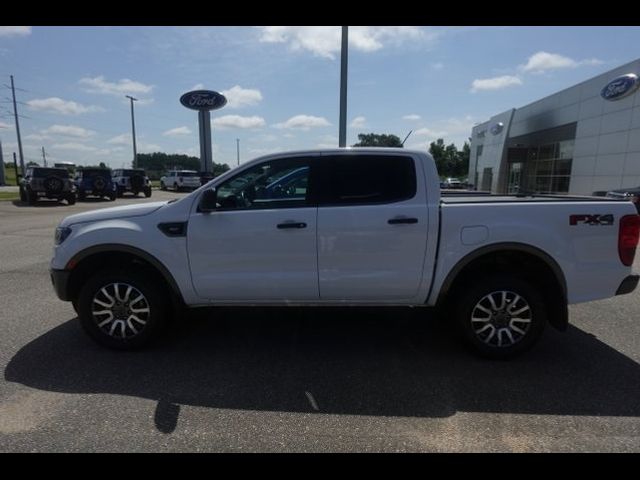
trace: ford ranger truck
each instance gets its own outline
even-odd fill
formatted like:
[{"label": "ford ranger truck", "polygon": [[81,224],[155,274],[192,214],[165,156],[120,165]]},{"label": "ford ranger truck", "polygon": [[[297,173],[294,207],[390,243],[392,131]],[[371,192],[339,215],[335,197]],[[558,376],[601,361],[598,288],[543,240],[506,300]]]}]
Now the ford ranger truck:
[{"label": "ford ranger truck", "polygon": [[220,176],[181,199],[97,210],[65,217],[57,228],[50,276],[59,299],[72,302],[85,333],[102,345],[117,349],[138,349],[156,337],[170,316],[184,307],[194,308],[215,305],[383,305],[436,307],[447,320],[454,323],[463,341],[476,352],[488,358],[508,358],[524,352],[536,343],[547,323],[562,331],[568,327],[568,304],[598,300],[634,291],[640,277],[631,271],[640,230],[640,218],[631,202],[600,197],[471,195],[441,196],[438,175],[433,158],[426,152],[386,148],[357,148],[290,152],[259,157]]}]

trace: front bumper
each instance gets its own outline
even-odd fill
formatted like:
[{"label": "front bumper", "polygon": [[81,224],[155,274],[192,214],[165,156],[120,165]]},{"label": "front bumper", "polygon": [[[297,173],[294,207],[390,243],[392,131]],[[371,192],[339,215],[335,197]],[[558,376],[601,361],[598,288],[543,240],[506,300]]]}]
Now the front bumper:
[{"label": "front bumper", "polygon": [[72,300],[69,295],[69,282],[71,271],[65,270],[50,269],[50,275],[54,290],[56,294],[61,300],[66,301],[70,301]]},{"label": "front bumper", "polygon": [[634,291],[637,286],[640,279],[640,275],[629,275],[622,281],[616,292],[616,295],[628,294]]}]

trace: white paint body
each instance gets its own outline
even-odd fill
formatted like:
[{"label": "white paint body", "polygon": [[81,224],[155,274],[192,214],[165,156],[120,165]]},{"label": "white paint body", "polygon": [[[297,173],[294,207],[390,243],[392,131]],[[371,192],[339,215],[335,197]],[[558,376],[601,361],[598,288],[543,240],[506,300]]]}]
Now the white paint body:
[{"label": "white paint body", "polygon": [[[547,200],[528,203],[508,198],[498,203],[478,199],[468,202],[441,202],[438,175],[432,157],[426,153],[401,149],[358,149],[293,152],[259,158],[230,171],[174,203],[158,202],[99,210],[66,217],[59,226],[71,228],[71,235],[60,245],[55,247],[51,267],[63,270],[71,258],[89,247],[110,244],[124,245],[141,249],[159,261],[172,275],[186,304],[192,306],[215,304],[379,304],[434,305],[447,276],[461,260],[478,249],[503,243],[515,243],[536,248],[555,260],[566,281],[568,303],[576,303],[612,297],[631,269],[620,262],[618,251],[619,220],[622,216],[636,214],[635,207],[629,202],[609,201]],[[417,177],[417,191],[413,199],[385,205],[346,206],[256,210],[198,212],[199,201],[204,191],[257,164],[278,158],[307,156],[314,157],[311,161],[322,161],[323,155],[408,155],[414,159]],[[614,214],[614,225],[568,225],[571,214]],[[189,222],[186,236],[168,237],[156,227],[162,222]],[[419,219],[415,224],[388,225],[388,218],[411,217]],[[276,229],[277,224],[290,221],[307,223],[304,229]]]}]

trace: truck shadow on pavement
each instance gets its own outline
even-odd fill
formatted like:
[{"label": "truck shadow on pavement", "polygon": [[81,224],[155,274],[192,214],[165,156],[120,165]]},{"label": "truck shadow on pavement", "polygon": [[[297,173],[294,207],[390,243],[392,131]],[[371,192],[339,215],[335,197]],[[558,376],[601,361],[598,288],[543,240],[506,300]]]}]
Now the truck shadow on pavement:
[{"label": "truck shadow on pavement", "polygon": [[156,400],[155,428],[169,434],[176,426],[181,405],[229,409],[380,416],[447,417],[459,411],[551,415],[640,416],[640,365],[582,330],[572,327],[563,335],[548,327],[540,343],[526,355],[509,361],[487,361],[466,352],[442,320],[422,309],[398,308],[241,308],[208,309],[189,314],[152,348],[137,352],[114,352],[95,345],[84,335],[75,319],[65,322],[25,346],[12,358],[5,371],[5,380],[42,390],[69,393],[101,393],[133,396]]}]

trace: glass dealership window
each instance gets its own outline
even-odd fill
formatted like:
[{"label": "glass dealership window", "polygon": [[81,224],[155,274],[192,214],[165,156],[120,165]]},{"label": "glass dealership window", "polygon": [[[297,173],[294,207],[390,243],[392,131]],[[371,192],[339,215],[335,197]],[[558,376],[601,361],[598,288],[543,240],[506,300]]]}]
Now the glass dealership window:
[{"label": "glass dealership window", "polygon": [[528,148],[527,156],[526,175],[526,179],[527,189],[539,193],[568,193],[572,162],[573,150],[575,141],[572,139],[553,143],[545,144]]}]

